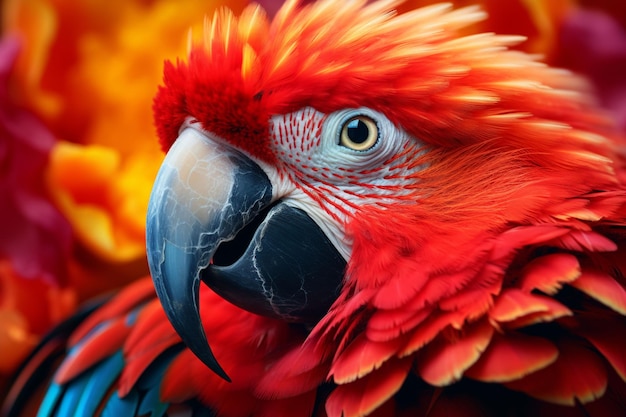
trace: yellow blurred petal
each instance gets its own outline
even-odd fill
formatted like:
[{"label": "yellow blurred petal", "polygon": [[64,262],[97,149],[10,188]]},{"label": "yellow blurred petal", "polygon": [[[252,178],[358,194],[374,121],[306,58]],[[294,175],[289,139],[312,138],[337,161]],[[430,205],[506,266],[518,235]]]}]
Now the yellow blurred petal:
[{"label": "yellow blurred petal", "polygon": [[143,240],[145,229],[145,221],[148,203],[154,179],[164,157],[163,153],[159,150],[130,156],[126,161],[115,181],[115,186],[112,190],[111,197],[112,204],[117,207],[118,218],[124,225],[129,234],[134,236]]},{"label": "yellow blurred petal", "polygon": [[152,183],[162,157],[160,153],[136,155],[124,163],[116,149],[106,147],[99,145],[78,145],[60,141],[52,151],[48,168],[48,185],[51,193],[60,209],[71,224],[80,242],[97,256],[107,261],[120,262],[130,261],[144,256],[145,250],[144,235],[146,210]]},{"label": "yellow blurred petal", "polygon": [[49,173],[53,182],[58,184],[78,201],[95,201],[104,197],[103,192],[114,177],[120,166],[120,155],[113,149],[96,145],[85,146],[66,142],[59,142],[53,149],[50,155]]}]

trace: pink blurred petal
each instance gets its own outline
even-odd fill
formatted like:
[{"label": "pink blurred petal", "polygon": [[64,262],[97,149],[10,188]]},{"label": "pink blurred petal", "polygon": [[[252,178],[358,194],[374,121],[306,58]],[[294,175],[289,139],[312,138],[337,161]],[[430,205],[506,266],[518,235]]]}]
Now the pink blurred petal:
[{"label": "pink blurred petal", "polygon": [[573,70],[589,77],[596,87],[601,102],[608,110],[612,111],[620,128],[626,132],[626,31],[618,22],[615,17],[600,11],[580,9],[571,13],[564,21],[561,33],[558,63]]},{"label": "pink blurred petal", "polygon": [[65,273],[65,263],[71,247],[71,230],[68,223],[47,198],[43,184],[43,174],[49,153],[55,141],[54,137],[34,115],[16,104],[11,95],[11,75],[20,45],[16,38],[8,37],[0,40],[0,202],[0,256],[10,259],[19,274],[29,278],[41,277],[49,282],[60,281]]}]

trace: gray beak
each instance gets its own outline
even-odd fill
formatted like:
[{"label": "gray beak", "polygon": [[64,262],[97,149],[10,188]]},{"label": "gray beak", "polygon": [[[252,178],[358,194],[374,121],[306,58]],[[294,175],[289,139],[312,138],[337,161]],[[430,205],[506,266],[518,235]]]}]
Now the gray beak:
[{"label": "gray beak", "polygon": [[[147,244],[148,260],[156,291],[168,318],[187,346],[208,366],[225,379],[230,380],[211,351],[200,317],[199,292],[200,281],[204,281],[211,289],[230,302],[253,313],[295,322],[314,323],[322,317],[336,298],[343,279],[345,260],[311,218],[303,211],[280,201],[272,202],[272,184],[263,170],[245,155],[193,129],[185,129],[168,153],[156,178],[149,204],[147,222]],[[204,314],[211,314],[210,306],[203,306]]]}]

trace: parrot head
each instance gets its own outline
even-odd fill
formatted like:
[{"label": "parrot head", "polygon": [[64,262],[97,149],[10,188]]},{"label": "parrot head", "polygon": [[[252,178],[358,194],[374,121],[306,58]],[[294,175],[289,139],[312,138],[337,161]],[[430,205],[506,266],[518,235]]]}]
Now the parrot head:
[{"label": "parrot head", "polygon": [[[228,379],[212,353],[201,323],[201,314],[212,314],[210,305],[198,305],[201,282],[242,310],[291,322],[308,330],[307,346],[324,347],[319,358],[336,384],[346,384],[393,365],[405,376],[411,368],[432,385],[446,385],[468,375],[484,381],[494,377],[487,366],[475,367],[487,347],[543,336],[537,332],[527,335],[518,329],[571,317],[574,309],[559,298],[560,288],[583,279],[595,253],[609,253],[618,246],[591,226],[624,209],[618,152],[608,119],[595,110],[581,80],[510,47],[523,38],[490,34],[467,35],[467,28],[486,16],[475,6],[454,10],[444,3],[400,14],[393,12],[399,1],[321,1],[306,5],[288,0],[271,22],[259,6],[251,5],[237,18],[225,8],[206,21],[203,41],[190,47],[188,60],[165,64],[164,81],[154,100],[155,121],[162,146],[167,153],[152,192],[147,221],[148,258],[157,293],[171,323],[191,350],[213,370]],[[547,340],[542,351],[522,369],[497,378],[508,382],[554,363],[558,343]],[[472,351],[443,366],[438,354],[471,338]]]}]

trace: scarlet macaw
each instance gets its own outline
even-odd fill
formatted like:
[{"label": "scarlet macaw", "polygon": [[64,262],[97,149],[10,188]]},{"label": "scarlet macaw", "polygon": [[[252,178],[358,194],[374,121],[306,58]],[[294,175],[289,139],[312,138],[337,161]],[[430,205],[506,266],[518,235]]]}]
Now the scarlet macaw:
[{"label": "scarlet macaw", "polygon": [[[147,223],[147,249],[152,278],[134,284],[86,318],[69,339],[69,349],[43,399],[39,415],[176,415],[176,411],[216,416],[621,416],[626,415],[626,177],[623,141],[589,97],[584,82],[568,72],[543,65],[532,56],[508,48],[522,39],[491,34],[461,35],[460,31],[485,16],[474,6],[453,10],[443,3],[395,15],[396,0],[372,2],[323,0],[306,6],[289,0],[270,23],[260,6],[250,5],[239,18],[223,8],[206,25],[203,43],[192,48],[187,60],[165,64],[164,81],[154,100],[155,121],[162,146],[168,152],[153,189]],[[47,358],[45,349],[33,355],[33,364]]]}]

